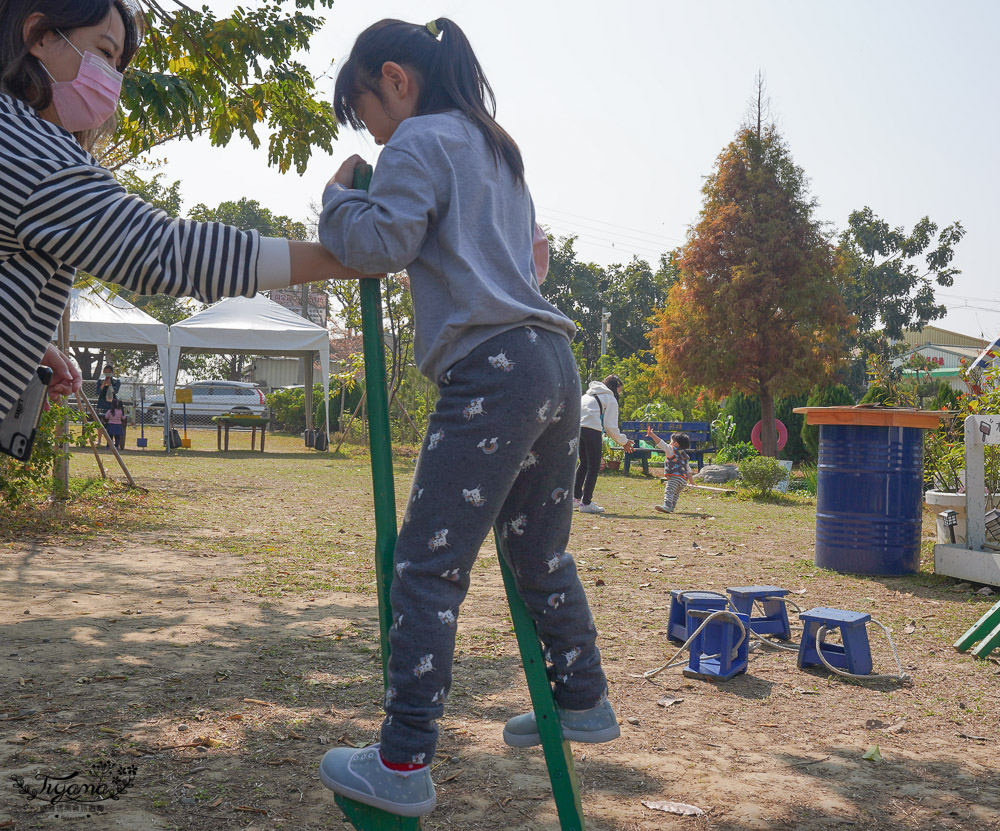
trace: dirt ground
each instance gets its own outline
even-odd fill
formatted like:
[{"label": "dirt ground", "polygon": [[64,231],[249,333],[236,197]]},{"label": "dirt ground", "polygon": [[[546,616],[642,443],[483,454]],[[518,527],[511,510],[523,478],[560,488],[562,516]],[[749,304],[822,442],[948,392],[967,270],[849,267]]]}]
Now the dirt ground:
[{"label": "dirt ground", "polygon": [[[0,828],[42,828],[70,820],[80,829],[312,830],[350,828],[316,775],[318,759],[329,746],[372,742],[380,720],[381,671],[374,585],[371,486],[366,460],[301,452],[298,441],[269,436],[267,453],[211,453],[209,439],[177,458],[130,450],[126,460],[147,494],[97,522],[62,525],[57,533],[8,532],[0,546]],[[611,831],[667,829],[905,829],[1000,830],[1000,662],[957,654],[950,645],[996,600],[927,573],[901,578],[858,578],[813,567],[814,505],[802,499],[766,505],[702,491],[685,491],[677,515],[653,513],[660,486],[654,478],[605,476],[597,486],[607,514],[576,519],[571,544],[592,604],[623,737],[612,744],[573,747],[588,829]],[[423,823],[424,829],[555,829],[559,826],[540,749],[514,750],[502,744],[502,724],[529,701],[491,539],[484,546],[460,622],[456,675],[434,764],[439,806]],[[890,626],[911,683],[855,683],[817,670],[798,670],[794,652],[754,651],[746,674],[722,684],[691,680],[672,668],[649,681],[635,676],[664,663],[676,650],[665,638],[670,588],[715,589],[756,583],[786,587],[801,607],[828,606],[864,611]],[[108,760],[127,790],[89,815],[28,798],[10,777],[65,776]],[[876,671],[895,671],[892,656],[878,630],[871,628]],[[667,800],[698,806],[702,816],[677,816],[642,804]],[[397,465],[397,494],[406,494],[412,464]],[[72,463],[81,476],[94,461],[79,453]],[[876,744],[882,761],[862,758]]]}]

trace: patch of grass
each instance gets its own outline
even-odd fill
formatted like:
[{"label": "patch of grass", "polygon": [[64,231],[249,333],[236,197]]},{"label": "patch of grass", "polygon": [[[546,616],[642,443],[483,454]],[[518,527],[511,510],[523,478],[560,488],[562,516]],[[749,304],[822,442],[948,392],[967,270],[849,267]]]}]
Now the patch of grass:
[{"label": "patch of grass", "polygon": [[67,500],[49,500],[0,511],[0,543],[21,540],[29,536],[55,545],[70,540],[86,539],[106,532],[127,530],[151,516],[163,505],[159,496],[140,489],[132,489],[121,483],[111,480],[87,478],[70,480],[70,494]]}]

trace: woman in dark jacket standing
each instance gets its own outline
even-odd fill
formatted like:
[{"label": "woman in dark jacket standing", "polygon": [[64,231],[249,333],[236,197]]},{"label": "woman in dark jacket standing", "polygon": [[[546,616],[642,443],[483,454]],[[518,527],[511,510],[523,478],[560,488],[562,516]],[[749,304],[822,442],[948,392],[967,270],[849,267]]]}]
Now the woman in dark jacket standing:
[{"label": "woman in dark jacket standing", "polygon": [[122,0],[0,0],[0,419],[25,389],[39,362],[55,370],[50,394],[65,395],[80,388],[80,371],[50,343],[65,308],[77,268],[141,294],[189,295],[207,303],[228,296],[252,296],[259,290],[309,281],[361,276],[343,267],[319,244],[265,238],[222,224],[173,219],[126,191],[88,152],[100,137],[112,131],[124,72],[139,46],[142,33],[142,13]]}]

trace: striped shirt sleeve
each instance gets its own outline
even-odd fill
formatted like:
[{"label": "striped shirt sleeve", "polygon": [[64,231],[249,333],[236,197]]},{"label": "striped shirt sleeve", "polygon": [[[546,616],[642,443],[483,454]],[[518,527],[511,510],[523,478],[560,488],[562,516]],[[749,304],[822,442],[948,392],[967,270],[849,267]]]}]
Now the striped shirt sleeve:
[{"label": "striped shirt sleeve", "polygon": [[102,280],[116,283],[143,295],[191,296],[208,303],[228,296],[253,296],[257,289],[258,235],[218,223],[175,219],[136,196],[128,194],[107,170],[93,165],[76,165],[60,169],[40,181],[26,200],[15,227],[16,238],[25,249],[50,257],[55,262],[85,271]]}]

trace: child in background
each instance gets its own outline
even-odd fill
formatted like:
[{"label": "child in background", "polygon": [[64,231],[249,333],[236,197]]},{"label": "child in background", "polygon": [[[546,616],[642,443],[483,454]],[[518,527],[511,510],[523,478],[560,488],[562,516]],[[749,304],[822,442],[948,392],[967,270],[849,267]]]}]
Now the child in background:
[{"label": "child in background", "polygon": [[654,433],[651,428],[647,426],[647,435],[654,443],[657,448],[663,451],[665,455],[664,474],[665,478],[663,504],[654,506],[655,510],[664,513],[671,513],[675,510],[678,498],[686,484],[693,484],[693,479],[690,472],[689,457],[685,451],[690,448],[690,437],[685,433],[673,433],[669,444]]},{"label": "child in background", "polygon": [[[491,527],[502,536],[518,588],[545,647],[565,738],[596,743],[619,736],[596,643],[596,631],[568,544],[580,417],[580,381],[570,344],[576,327],[539,293],[542,244],[518,146],[494,120],[492,90],[462,30],[445,17],[423,26],[388,19],[361,33],[338,76],[333,103],[339,122],[368,130],[382,150],[368,192],[351,189],[358,156],[349,157],[325,189],[319,240],[346,264],[364,273],[408,271],[415,315],[415,356],[420,371],[439,386],[439,398],[429,422],[395,549],[389,669],[380,744],[362,749],[334,748],[323,757],[319,774],[325,786],[344,796],[405,817],[430,813],[436,801],[429,767],[436,751],[439,718],[450,689],[457,619],[477,554]],[[507,743],[521,748],[541,744],[533,712],[509,719],[502,734]]]},{"label": "child in background", "polygon": [[[104,414],[105,422],[105,428],[110,439],[114,441],[116,448],[120,450],[124,450],[125,438],[125,427],[127,422],[127,418],[124,412],[123,406],[118,397],[114,395]],[[108,445],[110,448],[110,440]]]}]

